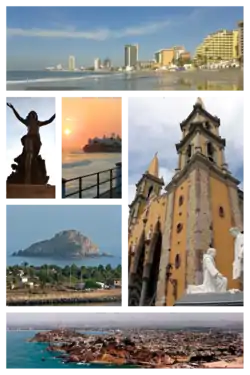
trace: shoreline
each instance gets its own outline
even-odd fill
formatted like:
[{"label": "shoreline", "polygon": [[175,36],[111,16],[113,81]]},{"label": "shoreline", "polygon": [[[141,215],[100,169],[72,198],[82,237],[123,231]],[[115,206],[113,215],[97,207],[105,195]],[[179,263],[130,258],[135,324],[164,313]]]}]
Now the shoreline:
[{"label": "shoreline", "polygon": [[84,305],[93,304],[103,304],[114,303],[116,304],[121,303],[121,289],[115,289],[100,291],[101,290],[90,292],[76,292],[72,291],[68,292],[56,292],[52,291],[48,293],[34,294],[34,295],[27,293],[7,293],[6,306],[29,306],[52,305],[75,305],[80,304]]},{"label": "shoreline", "polygon": [[[43,343],[48,345],[45,351],[59,354],[55,357],[60,359],[65,363],[74,363],[79,364],[84,363],[106,365],[114,365],[122,367],[127,366],[134,366],[144,368],[243,368],[243,343],[238,333],[233,334],[222,330],[221,332],[215,331],[208,336],[206,332],[195,333],[191,329],[183,334],[181,331],[169,332],[161,330],[140,330],[139,332],[129,329],[123,330],[118,333],[113,330],[101,334],[92,334],[76,332],[69,329],[58,329],[49,331],[36,333],[28,342],[37,343]],[[178,346],[171,344],[172,340],[180,342]],[[233,340],[234,344],[230,344]]]}]

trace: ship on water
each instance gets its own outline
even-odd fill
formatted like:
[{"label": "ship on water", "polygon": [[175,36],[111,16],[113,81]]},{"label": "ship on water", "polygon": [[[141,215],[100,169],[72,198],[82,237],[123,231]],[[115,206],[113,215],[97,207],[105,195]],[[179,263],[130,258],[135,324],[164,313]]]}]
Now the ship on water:
[{"label": "ship on water", "polygon": [[83,151],[87,153],[121,153],[122,145],[122,140],[119,135],[115,135],[114,132],[110,137],[106,137],[105,135],[101,138],[96,137],[92,139],[89,139],[87,144],[83,147]]}]

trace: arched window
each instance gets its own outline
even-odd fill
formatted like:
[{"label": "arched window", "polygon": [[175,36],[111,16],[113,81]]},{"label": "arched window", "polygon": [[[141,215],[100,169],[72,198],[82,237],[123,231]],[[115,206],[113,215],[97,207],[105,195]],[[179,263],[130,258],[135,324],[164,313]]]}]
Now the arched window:
[{"label": "arched window", "polygon": [[176,228],[178,234],[179,233],[182,231],[183,227],[184,226],[180,223],[179,223]]},{"label": "arched window", "polygon": [[179,206],[182,206],[184,199],[182,195],[179,197]]},{"label": "arched window", "polygon": [[219,209],[219,216],[223,218],[225,215],[224,210],[222,206],[220,206]]},{"label": "arched window", "polygon": [[192,154],[192,147],[190,144],[187,149],[187,154],[188,158],[190,158]]},{"label": "arched window", "polygon": [[175,258],[175,267],[177,270],[180,266],[181,258],[180,260],[180,256],[178,253]]},{"label": "arched window", "polygon": [[147,199],[149,199],[150,196],[153,190],[153,186],[150,186],[149,190],[148,191]]},{"label": "arched window", "polygon": [[208,142],[207,145],[207,155],[210,161],[214,162],[214,150],[211,142]]}]

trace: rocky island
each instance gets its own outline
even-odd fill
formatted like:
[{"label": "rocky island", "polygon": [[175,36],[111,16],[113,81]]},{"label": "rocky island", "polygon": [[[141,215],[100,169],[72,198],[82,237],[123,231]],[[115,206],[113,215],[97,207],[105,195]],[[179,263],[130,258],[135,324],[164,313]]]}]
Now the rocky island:
[{"label": "rocky island", "polygon": [[29,342],[49,343],[46,350],[50,352],[58,352],[57,358],[59,358],[65,363],[71,362],[76,363],[111,364],[124,367],[124,366],[148,368],[204,368],[208,367],[217,368],[243,368],[243,340],[242,333],[238,330],[210,329],[160,330],[151,329],[129,330],[120,331],[112,330],[95,335],[87,332],[83,333],[79,333],[74,330],[62,329],[57,330],[38,332]]},{"label": "rocky island", "polygon": [[13,253],[12,256],[23,257],[35,257],[55,259],[81,259],[85,257],[94,257],[111,256],[113,255],[105,252],[100,252],[98,246],[91,241],[88,237],[75,230],[65,230],[56,234],[50,239],[37,242],[33,244],[27,248]]}]

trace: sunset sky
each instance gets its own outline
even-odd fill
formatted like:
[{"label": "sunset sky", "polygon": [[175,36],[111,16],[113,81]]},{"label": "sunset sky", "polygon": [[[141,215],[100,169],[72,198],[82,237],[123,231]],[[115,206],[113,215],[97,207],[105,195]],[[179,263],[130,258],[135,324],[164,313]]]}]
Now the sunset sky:
[{"label": "sunset sky", "polygon": [[78,149],[83,147],[87,143],[89,138],[100,137],[104,135],[110,136],[112,132],[121,136],[121,124],[122,120],[121,107],[122,103],[120,98],[62,98],[62,145],[63,149]]}]

